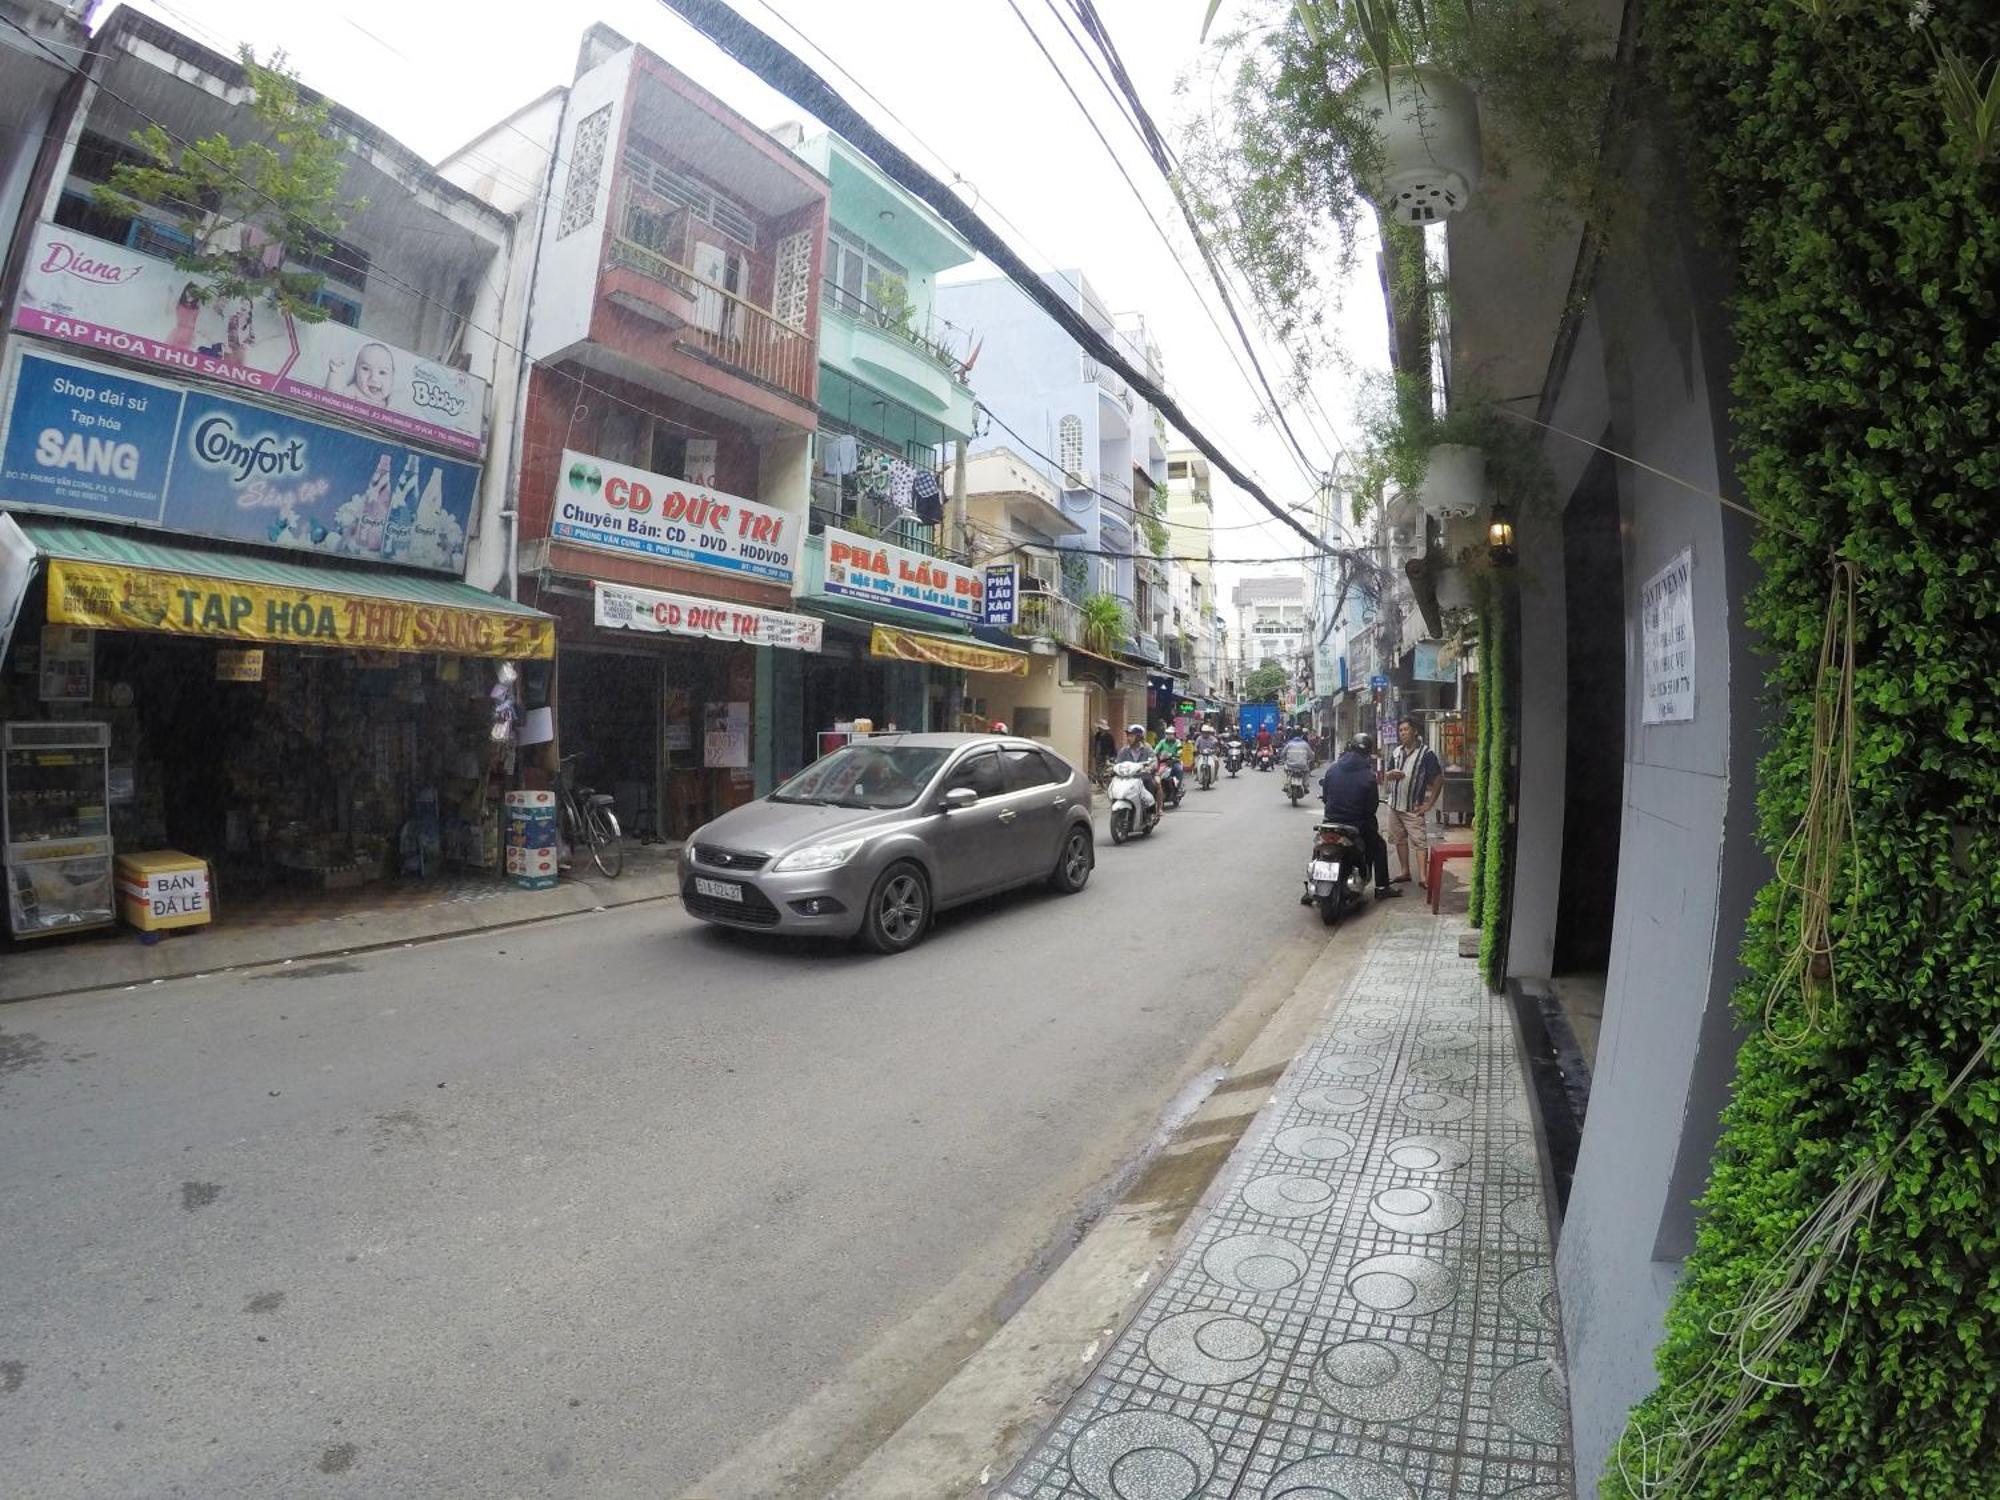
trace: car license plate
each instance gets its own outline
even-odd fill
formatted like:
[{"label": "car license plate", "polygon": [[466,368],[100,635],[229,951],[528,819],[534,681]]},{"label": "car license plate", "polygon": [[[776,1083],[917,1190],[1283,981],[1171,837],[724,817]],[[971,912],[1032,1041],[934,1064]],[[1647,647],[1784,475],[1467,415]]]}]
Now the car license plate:
[{"label": "car license plate", "polygon": [[1311,865],[1310,876],[1313,881],[1321,883],[1336,882],[1340,879],[1340,867],[1336,862],[1314,861]]},{"label": "car license plate", "polygon": [[740,903],[744,900],[743,887],[738,883],[714,880],[698,877],[693,881],[698,894],[718,899]]}]

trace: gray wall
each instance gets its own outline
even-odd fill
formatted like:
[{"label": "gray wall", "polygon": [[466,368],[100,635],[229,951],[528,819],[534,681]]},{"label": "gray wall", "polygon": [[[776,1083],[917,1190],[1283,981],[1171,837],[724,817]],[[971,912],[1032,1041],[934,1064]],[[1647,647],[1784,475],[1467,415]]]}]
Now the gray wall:
[{"label": "gray wall", "polygon": [[[1589,1498],[1630,1406],[1654,1386],[1652,1352],[1693,1226],[1690,1202],[1705,1180],[1738,1040],[1728,1002],[1749,901],[1767,871],[1755,841],[1754,790],[1761,671],[1750,655],[1739,604],[1753,575],[1746,523],[1711,500],[1622,462],[1618,467],[1626,617],[1602,622],[1626,637],[1626,740],[1617,899],[1603,1026],[1585,1131],[1557,1256],[1580,1494]],[[1646,255],[1607,260],[1561,381],[1553,424],[1610,445],[1707,490],[1731,491],[1722,471],[1727,350],[1719,336],[1714,288],[1696,282],[1673,226],[1648,226]],[[1557,596],[1523,595],[1521,823],[1510,967],[1517,975],[1544,975],[1552,951],[1560,867],[1564,702],[1591,685],[1566,682],[1559,533],[1547,560]],[[1682,547],[1692,547],[1696,690],[1693,722],[1641,726],[1640,588]],[[1591,455],[1582,444],[1551,436],[1546,449],[1567,496]]]}]

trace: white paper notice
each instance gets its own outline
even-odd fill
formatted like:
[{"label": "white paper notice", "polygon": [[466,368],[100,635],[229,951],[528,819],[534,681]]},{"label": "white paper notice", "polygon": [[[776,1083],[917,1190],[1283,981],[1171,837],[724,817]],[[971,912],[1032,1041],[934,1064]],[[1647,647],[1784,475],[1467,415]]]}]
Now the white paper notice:
[{"label": "white paper notice", "polygon": [[1642,724],[1689,722],[1695,718],[1695,659],[1691,591],[1692,549],[1683,549],[1669,564],[1647,580],[1642,589]]}]

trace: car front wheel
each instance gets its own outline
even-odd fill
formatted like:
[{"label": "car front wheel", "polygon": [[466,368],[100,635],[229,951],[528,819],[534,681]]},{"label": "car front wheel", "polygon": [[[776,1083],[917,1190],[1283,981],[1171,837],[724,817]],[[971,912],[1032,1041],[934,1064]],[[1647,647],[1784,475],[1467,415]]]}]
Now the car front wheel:
[{"label": "car front wheel", "polygon": [[860,935],[868,947],[881,954],[897,954],[914,946],[924,934],[931,914],[929,886],[921,868],[904,861],[887,868],[877,880],[869,896],[866,915]]},{"label": "car front wheel", "polygon": [[1056,867],[1050,878],[1050,887],[1063,894],[1073,894],[1082,890],[1090,877],[1093,861],[1092,841],[1088,830],[1080,825],[1071,829],[1065,838]]}]

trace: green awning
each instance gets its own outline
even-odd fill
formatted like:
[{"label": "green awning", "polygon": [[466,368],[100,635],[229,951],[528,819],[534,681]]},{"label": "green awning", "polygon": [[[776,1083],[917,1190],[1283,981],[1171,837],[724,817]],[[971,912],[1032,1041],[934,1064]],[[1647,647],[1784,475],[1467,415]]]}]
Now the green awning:
[{"label": "green awning", "polygon": [[544,658],[554,655],[554,620],[545,613],[454,580],[156,543],[79,526],[0,514],[0,625],[11,625],[30,577],[39,565],[48,568],[50,622],[259,642],[388,651]]}]

